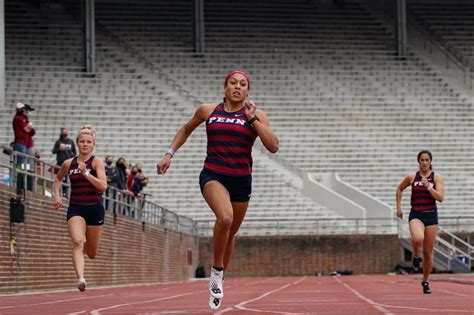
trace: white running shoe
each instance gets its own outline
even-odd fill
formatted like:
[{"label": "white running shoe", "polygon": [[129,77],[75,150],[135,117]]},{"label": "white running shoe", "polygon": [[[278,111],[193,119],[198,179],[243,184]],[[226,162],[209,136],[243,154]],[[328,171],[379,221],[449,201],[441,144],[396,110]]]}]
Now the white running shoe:
[{"label": "white running shoe", "polygon": [[223,297],[223,271],[218,271],[213,268],[211,268],[211,272],[209,286],[209,292],[211,296],[218,299],[222,299]]},{"label": "white running shoe", "polygon": [[221,303],[222,299],[220,299],[216,298],[211,295],[209,297],[209,306],[211,310],[216,310],[220,308]]},{"label": "white running shoe", "polygon": [[78,290],[82,292],[84,292],[86,290],[86,286],[87,284],[85,279],[84,278],[80,278],[78,281],[77,286]]}]

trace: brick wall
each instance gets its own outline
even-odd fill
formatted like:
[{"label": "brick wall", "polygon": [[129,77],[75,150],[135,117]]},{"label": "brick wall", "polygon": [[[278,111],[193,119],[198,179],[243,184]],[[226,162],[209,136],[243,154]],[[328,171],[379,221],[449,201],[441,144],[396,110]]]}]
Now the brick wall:
[{"label": "brick wall", "polygon": [[[400,260],[400,245],[396,235],[323,235],[319,236],[293,236],[263,237],[237,237],[234,254],[227,272],[227,276],[242,276],[311,275],[317,272],[329,273],[335,270],[344,270],[349,269],[358,274],[364,274],[385,273],[391,270]],[[212,263],[212,238],[200,238],[200,259],[209,275],[209,267]]]},{"label": "brick wall", "polygon": [[[396,235],[325,235],[318,236],[237,237],[236,248],[227,276],[261,276],[313,274],[317,272],[329,273],[335,270],[351,269],[354,273],[386,273],[399,261],[400,255],[399,243]],[[86,278],[91,286],[174,281],[188,279],[187,252],[190,248],[193,252],[193,272],[199,260],[206,268],[207,275],[212,261],[212,238],[197,238],[164,229],[158,226],[146,225],[144,232],[140,222],[119,216],[115,225],[111,213],[107,213],[98,256],[95,260],[86,259]],[[0,223],[1,231],[0,254],[0,293],[22,292],[36,290],[63,289],[73,289],[76,281],[71,259],[70,241],[65,220],[66,208],[54,209],[51,198],[27,193],[26,208],[26,223],[14,227],[17,232],[19,259],[10,253],[9,199],[15,194],[11,188],[0,185]]]},{"label": "brick wall", "polygon": [[[13,227],[16,232],[19,256],[11,255],[10,244],[9,201],[15,192],[9,187],[0,184],[0,227],[1,231],[0,252],[0,293],[6,293],[54,289],[74,289],[76,278],[72,265],[70,240],[65,219],[66,207],[54,209],[52,199],[31,193],[26,194],[26,224],[17,224]],[[198,260],[198,238],[182,234],[149,224],[142,230],[141,223],[118,215],[115,225],[111,213],[107,213],[98,255],[95,260],[85,259],[86,265],[85,276],[91,286],[174,281],[188,279],[187,251],[191,248],[193,255],[193,271]]]}]

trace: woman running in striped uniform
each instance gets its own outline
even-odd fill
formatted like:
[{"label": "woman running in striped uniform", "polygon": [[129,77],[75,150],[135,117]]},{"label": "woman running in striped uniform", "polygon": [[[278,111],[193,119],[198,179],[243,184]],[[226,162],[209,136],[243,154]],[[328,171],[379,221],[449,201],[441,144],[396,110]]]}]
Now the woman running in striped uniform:
[{"label": "woman running in striped uniform", "polygon": [[423,245],[423,276],[422,287],[425,294],[431,293],[428,280],[432,266],[433,256],[433,250],[438,230],[438,217],[436,201],[442,202],[444,198],[444,181],[441,175],[431,170],[432,154],[425,150],[418,154],[419,171],[407,175],[402,181],[397,188],[396,193],[397,217],[403,219],[403,213],[401,209],[401,198],[403,190],[410,186],[412,187],[411,204],[411,210],[409,216],[409,225],[412,242],[414,256],[412,265],[414,272],[419,272],[422,259],[419,255],[419,248]]},{"label": "woman running in striped uniform", "polygon": [[271,129],[266,114],[251,101],[246,101],[249,92],[250,84],[249,76],[244,71],[236,70],[226,74],[224,85],[224,102],[217,104],[202,104],[196,110],[193,117],[179,129],[162,159],[157,165],[157,174],[165,174],[175,153],[185,142],[190,135],[201,123],[206,122],[207,142],[207,155],[199,181],[203,196],[216,217],[213,234],[214,254],[209,286],[209,305],[212,310],[220,307],[223,296],[223,272],[227,269],[234,247],[234,236],[238,231],[246,213],[251,194],[252,172],[252,160],[251,151],[257,135],[267,150],[273,153],[277,152],[279,144],[278,138]]},{"label": "woman running in striped uniform", "polygon": [[104,221],[104,209],[102,199],[102,194],[106,190],[107,186],[104,164],[101,159],[92,155],[96,141],[95,130],[89,125],[85,125],[80,130],[77,135],[76,139],[79,155],[73,158],[64,161],[55,179],[54,188],[55,207],[58,208],[62,205],[62,200],[60,190],[62,179],[66,174],[69,176],[71,184],[71,192],[67,214],[67,222],[69,231],[72,241],[72,259],[76,274],[78,278],[77,288],[82,292],[86,290],[86,282],[84,276],[84,249],[90,259],[94,259],[97,255],[100,238]]}]

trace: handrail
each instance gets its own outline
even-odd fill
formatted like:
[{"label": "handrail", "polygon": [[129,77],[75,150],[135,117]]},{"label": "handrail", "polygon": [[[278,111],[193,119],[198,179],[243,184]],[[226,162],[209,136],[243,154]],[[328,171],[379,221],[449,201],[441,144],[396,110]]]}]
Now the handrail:
[{"label": "handrail", "polygon": [[[239,232],[240,235],[302,235],[325,234],[359,234],[363,235],[378,234],[394,235],[393,231],[396,226],[392,219],[386,219],[382,224],[380,219],[344,218],[324,218],[308,220],[307,218],[276,219],[274,218],[253,218],[249,217],[244,220]],[[215,220],[211,219],[198,220],[199,232],[201,236],[211,235]]]},{"label": "handrail", "polygon": [[[173,230],[192,235],[197,235],[197,222],[188,217],[177,214],[153,202],[127,194],[115,187],[108,187],[108,189],[103,195],[105,205],[113,205],[107,210],[112,210],[115,218],[117,213],[122,211],[123,215],[139,221],[160,225]],[[43,161],[33,156],[15,151],[11,151],[8,165],[0,162],[0,167],[8,168],[10,175],[10,186],[28,190],[39,193],[39,185],[43,189],[41,193],[50,198],[53,194],[52,189],[55,177],[55,172],[59,167]],[[63,191],[67,191],[66,195],[62,194],[64,199],[68,200],[70,189],[70,183],[61,183]],[[18,157],[22,157],[26,159],[22,165],[17,165]],[[42,168],[42,173],[38,174],[32,166],[36,167],[38,165]],[[27,179],[32,177],[33,181],[30,186]],[[39,179],[45,182],[38,184]],[[49,171],[49,176],[44,175]],[[23,182],[19,181],[23,176]],[[47,188],[51,189],[49,192]]]},{"label": "handrail", "polygon": [[472,89],[472,79],[473,77],[472,72],[474,69],[469,61],[464,59],[460,59],[454,51],[433,38],[433,34],[428,31],[420,26],[413,14],[409,12],[407,16],[408,21],[413,28],[424,36],[425,41],[423,46],[425,50],[427,49],[426,41],[431,45],[429,51],[431,55],[431,47],[435,47],[445,56],[446,60],[446,68],[449,68],[449,62],[451,62],[455,65],[462,71],[464,76],[463,80],[465,85],[471,89]]},{"label": "handrail", "polygon": [[463,69],[469,68],[469,63],[464,62],[457,57],[451,50],[444,46],[439,43],[438,41],[433,38],[433,34],[424,28],[419,25],[416,15],[410,9],[407,13],[407,20],[410,24],[410,26],[415,28],[419,32],[423,34],[425,39],[442,51],[445,55],[448,58],[452,61],[459,67]]},{"label": "handrail", "polygon": [[463,245],[467,247],[471,250],[474,251],[474,246],[468,243],[460,238],[454,234],[448,231],[444,228],[443,227],[439,227],[439,232],[440,232],[444,233],[448,235],[453,239],[457,241]]},{"label": "handrail", "polygon": [[435,246],[434,246],[433,250],[438,253],[438,254],[443,256],[446,260],[446,262],[440,259],[438,259],[435,261],[439,264],[444,265],[447,270],[450,270],[451,268],[452,257],[451,257],[443,251]]},{"label": "handrail", "polygon": [[[388,235],[393,234],[401,236],[401,229],[408,232],[407,224],[398,224],[397,219],[393,218],[343,218],[339,217],[333,218],[327,218],[309,219],[305,216],[288,218],[277,218],[273,217],[265,218],[254,218],[248,215],[245,219],[240,229],[240,235],[295,235],[334,234],[338,233],[343,234],[359,234],[363,235],[378,234],[384,234]],[[196,219],[199,227],[199,235],[206,236],[212,234],[212,229],[215,222],[215,218]],[[467,218],[474,221],[474,216],[470,217],[459,217],[451,218],[454,220],[465,219]],[[468,225],[465,231],[473,231],[472,226]],[[398,233],[394,231],[398,228]],[[474,250],[470,252],[474,255]]]},{"label": "handrail", "polygon": [[436,242],[442,244],[448,248],[448,249],[454,251],[452,252],[456,252],[465,256],[470,256],[470,254],[458,248],[458,247],[451,243],[447,241],[440,237],[436,239]]}]

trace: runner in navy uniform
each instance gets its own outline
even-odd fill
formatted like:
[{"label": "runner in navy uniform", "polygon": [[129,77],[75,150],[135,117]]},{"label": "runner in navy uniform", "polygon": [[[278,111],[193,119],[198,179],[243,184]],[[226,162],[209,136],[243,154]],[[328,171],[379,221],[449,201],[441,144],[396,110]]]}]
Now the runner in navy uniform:
[{"label": "runner in navy uniform", "polygon": [[410,186],[412,187],[411,204],[411,210],[409,216],[409,226],[412,240],[413,252],[413,270],[417,273],[420,269],[420,264],[422,260],[419,256],[419,248],[423,245],[423,280],[422,282],[423,292],[427,294],[431,293],[428,281],[432,265],[433,255],[433,249],[438,230],[438,217],[436,201],[442,202],[444,198],[444,181],[442,177],[433,171],[431,166],[432,158],[432,154],[428,151],[421,151],[418,155],[419,171],[407,175],[398,186],[396,192],[397,215],[401,220],[403,217],[403,213],[401,209],[401,198],[403,190]]},{"label": "runner in navy uniform", "polygon": [[278,139],[271,129],[266,114],[251,101],[246,101],[249,92],[250,82],[248,75],[244,71],[236,70],[227,74],[224,85],[224,101],[219,104],[202,104],[196,110],[193,117],[179,129],[161,161],[157,165],[157,174],[165,174],[175,153],[185,142],[190,135],[201,123],[206,122],[206,129],[208,141],[207,148],[207,156],[199,179],[202,195],[216,216],[213,235],[214,255],[209,286],[210,299],[209,306],[213,309],[219,308],[223,295],[223,289],[222,280],[224,271],[228,266],[234,247],[234,236],[238,231],[246,213],[251,194],[252,172],[252,147],[258,135],[267,150],[273,153],[277,152],[279,143]]},{"label": "runner in navy uniform", "polygon": [[54,187],[55,197],[55,207],[58,208],[62,205],[62,200],[60,192],[61,183],[63,178],[66,174],[69,176],[71,184],[71,193],[67,215],[67,220],[69,232],[72,240],[72,255],[73,263],[78,280],[77,286],[80,291],[85,291],[86,287],[86,282],[84,278],[84,249],[90,259],[94,259],[97,255],[100,238],[104,221],[104,209],[102,201],[102,193],[106,190],[107,184],[103,161],[99,158],[92,155],[96,143],[95,130],[89,125],[85,125],[79,130],[76,141],[79,152],[79,156],[64,161],[55,179]]}]

